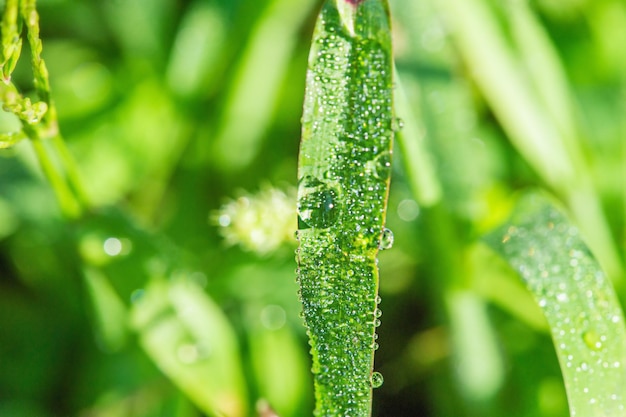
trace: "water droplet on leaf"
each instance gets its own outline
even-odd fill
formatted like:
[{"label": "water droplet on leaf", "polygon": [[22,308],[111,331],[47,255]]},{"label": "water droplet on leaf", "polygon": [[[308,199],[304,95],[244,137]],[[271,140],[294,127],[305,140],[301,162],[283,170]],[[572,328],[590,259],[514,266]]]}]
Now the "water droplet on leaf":
[{"label": "water droplet on leaf", "polygon": [[404,126],[404,123],[402,119],[398,117],[392,119],[391,128],[392,130],[396,132],[401,130]]},{"label": "water droplet on leaf", "polygon": [[596,351],[602,349],[603,345],[601,336],[596,332],[592,330],[584,332],[582,336],[585,343],[589,349]]},{"label": "water droplet on leaf", "polygon": [[383,231],[380,242],[379,247],[380,250],[385,250],[390,249],[393,245],[394,241],[394,237],[393,233],[390,229],[386,228]]},{"label": "water droplet on leaf", "polygon": [[381,373],[379,372],[373,372],[371,378],[371,384],[373,388],[378,388],[382,386],[384,381],[384,379]]},{"label": "water droplet on leaf", "polygon": [[339,217],[340,211],[339,192],[336,187],[332,187],[325,183],[311,176],[304,176],[300,182],[298,192],[298,211],[299,217],[304,223],[310,227],[327,228],[334,224]]},{"label": "water droplet on leaf", "polygon": [[391,156],[390,152],[385,151],[376,157],[373,161],[373,173],[376,178],[382,181],[387,181],[391,174]]}]

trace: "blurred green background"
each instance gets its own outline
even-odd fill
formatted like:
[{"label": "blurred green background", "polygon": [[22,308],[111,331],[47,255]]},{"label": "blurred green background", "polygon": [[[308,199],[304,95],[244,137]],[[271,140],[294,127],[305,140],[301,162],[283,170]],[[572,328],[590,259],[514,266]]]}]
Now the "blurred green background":
[{"label": "blurred green background", "polygon": [[[299,313],[294,256],[296,166],[308,49],[320,0],[38,0],[44,51],[63,135],[77,161],[95,210],[78,221],[64,221],[27,141],[0,153],[0,417],[174,417],[259,415],[267,402],[283,417],[312,415],[313,398],[307,340]],[[620,0],[467,1],[465,15],[454,1],[391,0],[397,70],[409,103],[398,116],[415,125],[424,146],[442,190],[441,198],[424,204],[412,191],[407,176],[412,160],[396,148],[387,226],[395,232],[394,248],[380,254],[382,311],[375,368],[383,373],[386,383],[374,393],[374,416],[512,416],[563,417],[569,413],[556,356],[542,315],[515,275],[480,244],[480,237],[504,221],[519,189],[544,187],[560,197],[589,235],[590,243],[623,295],[626,104],[626,5]],[[26,51],[12,79],[25,92],[32,90],[32,76]],[[2,112],[0,130],[12,130],[15,120]]]}]

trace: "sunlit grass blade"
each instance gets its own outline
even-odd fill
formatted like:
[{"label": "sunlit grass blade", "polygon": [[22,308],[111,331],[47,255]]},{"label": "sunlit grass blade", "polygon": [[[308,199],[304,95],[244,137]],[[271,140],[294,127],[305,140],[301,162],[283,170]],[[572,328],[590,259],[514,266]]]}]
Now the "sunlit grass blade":
[{"label": "sunlit grass blade", "polygon": [[623,314],[613,288],[580,236],[580,232],[548,198],[541,194],[530,194],[521,200],[508,226],[490,236],[489,242],[521,276],[544,313],[549,324],[562,371],[569,400],[571,416],[600,417],[626,416],[626,331]]},{"label": "sunlit grass blade", "polygon": [[315,2],[311,0],[304,0],[296,2],[289,0],[272,0],[252,32],[251,41],[246,49],[236,70],[231,93],[226,102],[224,111],[211,154],[212,162],[227,171],[233,171],[246,166],[256,157],[260,149],[262,136],[266,131],[277,101],[280,90],[279,86],[287,70],[289,62],[302,21],[308,16]]},{"label": "sunlit grass blade", "polygon": [[[571,105],[558,85],[551,85],[547,93],[547,70],[553,78],[559,77],[558,68],[554,68],[556,57],[552,54],[547,36],[537,28],[538,24],[527,9],[513,7],[511,15],[516,15],[513,25],[517,33],[521,54],[508,41],[495,12],[484,2],[477,0],[446,0],[439,3],[452,26],[452,33],[460,53],[467,64],[473,77],[512,143],[547,184],[560,194],[567,203],[602,264],[613,279],[621,279],[622,267],[597,195],[591,180],[591,172],[582,155],[579,143],[569,135],[573,134],[574,128],[571,124],[569,109],[552,109],[547,106]],[[544,70],[525,71],[523,58],[529,56],[528,48],[532,48],[532,57],[542,63]]]},{"label": "sunlit grass blade", "polygon": [[181,277],[168,281],[155,279],[149,284],[140,300],[136,302],[131,311],[131,320],[132,326],[139,336],[141,345],[160,369],[202,410],[210,416],[242,417],[247,415],[244,388],[245,384],[240,366],[239,351],[235,333],[223,313],[215,303],[207,297],[198,285]]},{"label": "sunlit grass blade", "polygon": [[368,416],[370,412],[372,389],[383,382],[380,374],[372,372],[375,343],[375,328],[379,324],[377,251],[389,241],[389,235],[383,233],[391,165],[391,152],[394,118],[393,113],[391,40],[388,5],[386,1],[376,0],[355,1],[333,0],[325,2],[316,26],[309,61],[299,163],[298,218],[299,222],[298,277],[300,282],[304,316],[312,348],[317,416]]}]

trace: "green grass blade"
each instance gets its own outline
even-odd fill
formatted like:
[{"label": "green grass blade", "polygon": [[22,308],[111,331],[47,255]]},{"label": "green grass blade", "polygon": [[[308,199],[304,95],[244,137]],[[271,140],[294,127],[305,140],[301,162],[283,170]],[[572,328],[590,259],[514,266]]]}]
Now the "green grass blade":
[{"label": "green grass blade", "polygon": [[[439,3],[445,16],[450,22],[453,34],[460,53],[466,62],[474,79],[515,147],[547,183],[566,200],[581,228],[612,278],[620,279],[623,273],[620,259],[614,245],[595,190],[589,179],[591,174],[589,168],[582,159],[582,152],[579,143],[566,135],[573,130],[573,126],[565,126],[567,119],[558,112],[547,107],[557,105],[555,96],[546,102],[546,84],[550,82],[546,78],[545,71],[559,72],[550,66],[549,49],[546,37],[539,32],[531,16],[524,15],[525,10],[511,11],[518,14],[514,23],[515,30],[524,32],[515,36],[525,38],[520,48],[532,48],[533,59],[543,60],[544,69],[530,71],[527,75],[520,66],[519,56],[507,41],[493,10],[485,2],[478,0],[446,0]],[[557,84],[550,87],[551,94],[560,94]],[[521,58],[531,53],[522,49]],[[566,98],[560,98],[558,103],[562,105]]]},{"label": "green grass blade", "polygon": [[542,107],[526,82],[513,53],[490,8],[484,2],[477,0],[447,0],[440,3],[443,11],[454,27],[455,40],[475,79],[494,112],[509,135],[511,140],[533,165],[536,170],[551,184],[558,186],[563,183],[576,183],[577,173],[555,127],[542,111]]},{"label": "green grass blade", "polygon": [[406,171],[406,176],[417,202],[424,207],[429,207],[435,205],[441,200],[443,192],[441,184],[435,170],[424,140],[425,130],[419,123],[403,88],[400,78],[396,71],[395,78],[398,87],[395,99],[397,115],[402,118],[404,126],[397,134],[397,142],[404,160],[403,165]]},{"label": "green grass blade", "polygon": [[[112,350],[121,349],[128,338],[126,331],[131,330],[150,359],[194,404],[208,416],[244,417],[248,415],[248,396],[236,333],[219,305],[190,277],[192,269],[180,262],[180,251],[168,241],[137,227],[131,219],[118,210],[108,209],[84,217],[75,224],[78,252],[82,259],[86,283],[93,306],[95,324],[104,347]],[[127,313],[127,321],[118,322]]]},{"label": "green grass blade", "polygon": [[317,416],[366,416],[370,414],[372,387],[380,384],[380,375],[372,372],[375,343],[375,328],[379,322],[377,306],[378,276],[376,257],[383,235],[390,170],[393,115],[391,39],[387,1],[371,0],[356,2],[337,0],[326,2],[318,19],[309,60],[298,175],[299,179],[298,202],[299,228],[298,271],[304,315],[312,348]]},{"label": "green grass blade", "polygon": [[296,43],[297,33],[303,21],[308,15],[314,4],[313,0],[305,0],[296,2],[289,0],[271,0],[267,9],[252,32],[249,44],[236,71],[230,95],[226,100],[224,112],[215,139],[215,143],[211,155],[215,164],[225,171],[235,171],[248,165],[257,155],[261,146],[262,135],[266,132],[277,102],[280,84],[287,71],[290,56]]},{"label": "green grass blade", "polygon": [[244,387],[245,383],[240,364],[239,351],[236,335],[224,314],[219,308],[202,290],[199,286],[182,278],[175,278],[169,281],[153,279],[147,287],[143,296],[136,302],[131,311],[131,325],[138,335],[141,346],[161,370],[202,410],[210,416],[241,417],[247,415]]},{"label": "green grass blade", "polygon": [[531,194],[523,199],[515,211],[510,225],[491,237],[491,244],[521,276],[544,313],[549,324],[561,367],[569,400],[571,416],[600,417],[626,416],[626,331],[623,314],[611,284],[582,240],[578,229],[543,195]]}]

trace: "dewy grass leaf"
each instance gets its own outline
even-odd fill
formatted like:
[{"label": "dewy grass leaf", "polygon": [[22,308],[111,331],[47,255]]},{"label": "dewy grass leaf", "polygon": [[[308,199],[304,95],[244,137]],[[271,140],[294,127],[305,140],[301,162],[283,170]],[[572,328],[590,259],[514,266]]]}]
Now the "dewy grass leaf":
[{"label": "dewy grass leaf", "polygon": [[317,416],[366,416],[370,414],[372,389],[383,382],[380,374],[372,372],[375,343],[375,328],[379,324],[377,252],[389,239],[383,232],[391,164],[391,148],[393,135],[392,58],[388,2],[380,0],[349,1],[333,0],[325,2],[316,26],[309,60],[299,164],[298,214],[299,226],[298,272],[304,316],[312,348]]},{"label": "dewy grass leaf", "polygon": [[626,416],[626,331],[623,314],[611,284],[582,240],[578,229],[543,195],[531,194],[523,199],[515,211],[510,225],[491,236],[491,246],[501,253],[510,264],[521,276],[544,313],[549,324],[564,378],[570,406],[570,416],[599,417]]}]

